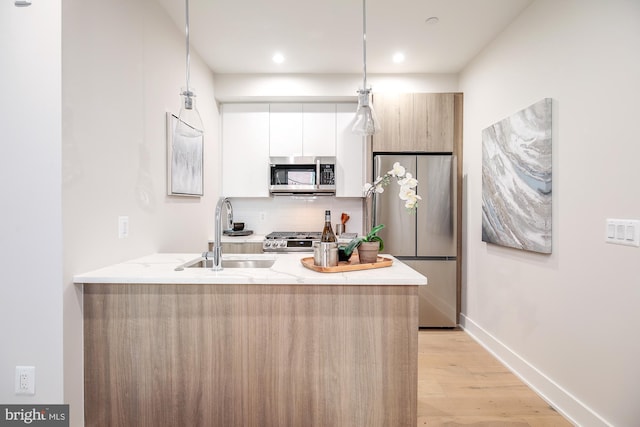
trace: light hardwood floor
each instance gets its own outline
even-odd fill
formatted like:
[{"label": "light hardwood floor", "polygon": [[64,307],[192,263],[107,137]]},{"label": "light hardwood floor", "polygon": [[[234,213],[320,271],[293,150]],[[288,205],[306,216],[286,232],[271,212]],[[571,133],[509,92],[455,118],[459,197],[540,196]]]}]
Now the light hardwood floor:
[{"label": "light hardwood floor", "polygon": [[439,426],[528,427],[573,426],[481,346],[462,330],[421,330],[419,334],[418,375],[418,426],[434,427]]}]

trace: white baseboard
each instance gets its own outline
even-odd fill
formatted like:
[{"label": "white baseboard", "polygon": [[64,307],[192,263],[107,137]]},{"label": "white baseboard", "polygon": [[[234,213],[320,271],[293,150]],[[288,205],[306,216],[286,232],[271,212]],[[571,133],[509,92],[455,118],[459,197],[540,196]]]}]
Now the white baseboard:
[{"label": "white baseboard", "polygon": [[514,352],[472,320],[461,313],[460,318],[460,325],[464,331],[493,355],[551,406],[568,420],[577,426],[600,427],[612,427],[612,425],[557,384],[524,359]]}]

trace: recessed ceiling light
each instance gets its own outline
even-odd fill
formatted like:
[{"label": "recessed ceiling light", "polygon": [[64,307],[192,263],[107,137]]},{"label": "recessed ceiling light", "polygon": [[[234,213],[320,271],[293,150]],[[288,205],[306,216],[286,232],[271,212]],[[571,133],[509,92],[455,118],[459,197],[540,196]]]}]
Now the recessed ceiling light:
[{"label": "recessed ceiling light", "polygon": [[435,25],[439,23],[439,19],[437,16],[433,16],[431,17],[430,17],[425,20],[425,24],[430,25]]},{"label": "recessed ceiling light", "polygon": [[283,55],[280,53],[275,53],[272,58],[273,62],[279,64],[283,63],[285,59]]},{"label": "recessed ceiling light", "polygon": [[405,56],[402,52],[398,52],[393,55],[392,59],[394,63],[400,63],[404,62],[405,58]]}]

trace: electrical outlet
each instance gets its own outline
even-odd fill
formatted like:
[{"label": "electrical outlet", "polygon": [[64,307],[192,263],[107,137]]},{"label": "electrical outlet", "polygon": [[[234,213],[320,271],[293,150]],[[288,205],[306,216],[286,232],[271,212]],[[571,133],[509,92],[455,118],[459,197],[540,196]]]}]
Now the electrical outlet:
[{"label": "electrical outlet", "polygon": [[261,222],[262,222],[266,221],[267,213],[265,211],[261,211],[260,213],[259,211],[259,217]]},{"label": "electrical outlet", "polygon": [[22,395],[35,395],[35,366],[16,366],[15,371],[15,394]]}]

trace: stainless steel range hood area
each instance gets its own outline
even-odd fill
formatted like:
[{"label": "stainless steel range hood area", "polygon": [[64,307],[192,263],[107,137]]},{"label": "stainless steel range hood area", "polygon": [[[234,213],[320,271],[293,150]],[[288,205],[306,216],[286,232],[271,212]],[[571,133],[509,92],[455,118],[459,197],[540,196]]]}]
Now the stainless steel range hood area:
[{"label": "stainless steel range hood area", "polygon": [[332,157],[292,156],[290,157],[270,157],[270,181],[269,190],[271,195],[283,196],[290,195],[324,195],[331,196],[336,194],[335,172],[336,158]]}]

